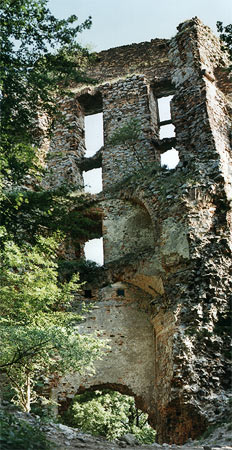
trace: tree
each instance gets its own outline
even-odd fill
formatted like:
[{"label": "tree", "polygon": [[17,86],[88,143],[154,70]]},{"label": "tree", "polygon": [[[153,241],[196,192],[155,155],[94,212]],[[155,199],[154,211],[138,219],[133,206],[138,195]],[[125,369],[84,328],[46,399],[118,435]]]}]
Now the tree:
[{"label": "tree", "polygon": [[68,92],[67,88],[73,81],[77,82],[86,79],[83,71],[89,56],[87,50],[81,48],[76,39],[77,35],[84,29],[89,28],[91,24],[90,16],[82,25],[76,25],[77,18],[74,14],[66,20],[59,20],[54,17],[46,6],[48,0],[2,0],[0,7],[0,50],[1,54],[0,65],[0,88],[2,92],[1,103],[1,126],[2,138],[1,142],[2,168],[4,176],[10,177],[15,181],[21,172],[32,168],[33,150],[32,144],[38,144],[39,137],[36,132],[39,114],[45,113],[53,117],[57,111],[56,104],[56,95],[61,95]]},{"label": "tree", "polygon": [[77,274],[68,282],[60,283],[57,276],[56,253],[60,229],[67,234],[75,233],[68,218],[72,217],[72,224],[80,231],[83,227],[83,215],[77,209],[73,210],[73,195],[63,187],[59,190],[46,192],[37,186],[33,192],[19,187],[26,174],[34,176],[41,175],[42,171],[37,154],[37,148],[40,143],[42,132],[38,126],[40,117],[46,117],[46,134],[52,129],[52,121],[59,113],[56,106],[58,95],[71,95],[69,88],[72,82],[86,80],[84,69],[89,57],[88,52],[80,47],[76,40],[78,33],[92,24],[90,18],[80,25],[76,25],[77,17],[73,15],[66,20],[57,20],[47,8],[47,0],[2,0],[0,7],[0,82],[1,132],[0,155],[0,212],[3,226],[0,230],[1,255],[0,282],[1,297],[0,314],[1,348],[0,365],[15,393],[15,400],[24,410],[29,411],[31,403],[38,395],[36,384],[43,381],[44,377],[55,373],[59,376],[67,371],[79,371],[92,365],[92,358],[99,357],[102,344],[96,340],[79,335],[77,327],[81,317],[77,314],[71,314],[68,310],[74,294],[79,286]]},{"label": "tree", "polygon": [[79,241],[87,240],[101,236],[101,213],[94,205],[94,200],[85,195],[81,195],[76,186],[67,186],[63,185],[56,188],[45,190],[38,186],[35,190],[17,189],[5,190],[1,203],[1,223],[8,230],[15,242],[19,243],[25,241],[34,243],[38,234],[48,236],[59,230],[78,245]]},{"label": "tree", "polygon": [[134,398],[126,395],[123,395],[115,391],[105,390],[103,391],[88,391],[75,397],[71,407],[64,417],[64,421],[69,425],[80,428],[85,432],[89,432],[94,435],[100,435],[105,437],[110,440],[117,438],[128,432],[134,434],[141,443],[150,443],[154,442],[156,433],[148,424],[147,415],[138,409],[135,405]]},{"label": "tree", "polygon": [[[81,30],[91,27],[90,16],[83,24],[77,25],[77,18],[74,14],[66,20],[59,20],[54,17],[46,6],[48,0],[2,0],[0,7],[0,90],[2,94],[0,98],[1,120],[0,163],[0,202],[1,224],[5,226],[13,239],[19,242],[26,236],[27,240],[33,241],[35,235],[41,233],[48,235],[61,228],[63,232],[76,237],[78,233],[86,237],[86,229],[91,228],[88,238],[93,237],[94,221],[87,215],[83,213],[83,197],[73,195],[74,187],[63,186],[57,189],[44,191],[37,183],[33,191],[20,187],[26,174],[30,174],[34,178],[42,176],[44,171],[39,160],[37,151],[42,135],[51,132],[53,120],[60,114],[57,105],[57,96],[71,95],[70,86],[73,82],[79,82],[87,79],[83,71],[90,58],[88,51],[80,46],[76,39]],[[44,115],[48,118],[45,129],[40,130],[38,118]]]},{"label": "tree", "polygon": [[[225,27],[221,21],[219,21],[215,24],[217,25],[217,30],[220,34],[220,39],[222,40],[223,44],[222,46],[223,50],[227,51],[229,55],[229,57],[232,63],[232,25],[232,24],[229,24],[226,26]],[[232,71],[232,64],[231,64],[229,68],[230,71]]]},{"label": "tree", "polygon": [[31,403],[37,399],[38,395],[36,388],[38,380],[42,382],[44,376],[55,373],[58,377],[68,371],[76,372],[91,367],[93,359],[100,356],[103,343],[93,338],[82,336],[78,333],[78,324],[82,318],[78,315],[67,311],[74,297],[73,293],[79,288],[78,275],[74,276],[70,282],[59,285],[57,277],[57,266],[54,255],[57,244],[57,239],[39,237],[35,246],[24,246],[20,248],[12,242],[5,242],[5,249],[0,253],[1,263],[0,273],[1,309],[1,317],[0,321],[1,341],[0,366],[10,383],[16,395],[14,400],[26,411],[30,411]]}]

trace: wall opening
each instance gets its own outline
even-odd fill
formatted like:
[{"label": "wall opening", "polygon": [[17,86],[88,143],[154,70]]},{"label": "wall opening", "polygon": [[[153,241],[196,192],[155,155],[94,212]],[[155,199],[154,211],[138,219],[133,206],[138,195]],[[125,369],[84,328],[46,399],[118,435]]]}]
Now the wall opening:
[{"label": "wall opening", "polygon": [[92,194],[96,194],[102,191],[102,169],[100,168],[96,169],[93,169],[86,172],[83,172],[84,184],[85,188],[85,192],[91,193]]},{"label": "wall opening", "polygon": [[88,157],[92,156],[102,147],[104,143],[103,128],[103,113],[96,113],[98,114],[94,114],[85,116],[85,138],[86,152],[85,156]]},{"label": "wall opening", "polygon": [[[174,95],[170,95],[168,96],[162,97],[158,99],[158,104],[160,124],[160,139],[175,137],[175,128],[171,121],[171,112],[170,103]],[[179,161],[179,153],[174,147],[161,155],[161,166],[166,166],[167,169],[174,169],[177,165]]]},{"label": "wall opening", "polygon": [[[142,444],[152,444],[156,438],[156,431],[148,424],[148,414],[139,409],[136,404],[135,398],[131,395],[126,395],[112,389],[103,389],[99,386],[90,390],[87,390],[82,393],[75,396],[68,410],[62,414],[62,421],[67,425],[80,429],[84,432],[98,436],[102,436],[109,441],[114,440],[129,433],[134,436],[135,440]],[[132,442],[125,440],[125,445]]]},{"label": "wall opening", "polygon": [[90,299],[88,298],[92,298],[92,291],[89,289],[85,290],[84,291],[84,297]]},{"label": "wall opening", "polygon": [[103,243],[103,238],[98,238],[100,239],[93,239],[86,242],[85,245],[84,249],[85,257],[88,260],[93,261],[102,266],[104,263]]},{"label": "wall opening", "polygon": [[177,165],[179,162],[179,152],[175,150],[177,149],[172,148],[172,149],[165,152],[161,155],[161,165],[162,167],[166,165],[167,169],[174,169]]},{"label": "wall opening", "polygon": [[175,129],[172,123],[171,122],[171,112],[170,103],[173,97],[173,95],[169,95],[169,96],[158,98],[159,121],[160,127],[160,139],[166,138],[169,137],[174,137],[175,135]]},{"label": "wall opening", "polygon": [[175,137],[175,130],[174,125],[170,124],[166,125],[160,126],[160,139],[171,137]]},{"label": "wall opening", "polygon": [[[85,140],[86,152],[85,156],[90,157],[94,155],[104,144],[103,129],[103,113],[98,113],[85,116]],[[85,186],[85,192],[88,192],[92,194],[95,194],[102,191],[102,168],[96,168],[83,173],[84,182]]]},{"label": "wall opening", "polygon": [[123,296],[124,298],[125,294],[125,290],[123,289],[117,289],[117,296]]}]

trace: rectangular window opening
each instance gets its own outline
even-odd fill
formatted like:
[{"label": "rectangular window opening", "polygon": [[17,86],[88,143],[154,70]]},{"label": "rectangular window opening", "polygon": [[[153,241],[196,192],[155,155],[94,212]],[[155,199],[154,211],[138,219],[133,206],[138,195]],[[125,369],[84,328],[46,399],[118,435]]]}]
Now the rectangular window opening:
[{"label": "rectangular window opening", "polygon": [[[85,116],[85,140],[86,152],[85,156],[88,157],[94,156],[97,151],[104,145],[103,119],[103,113],[98,113]],[[88,193],[94,194],[98,193],[102,191],[102,168],[95,168],[83,173],[84,182],[85,186],[85,192],[90,192]]]},{"label": "rectangular window opening", "polygon": [[159,119],[161,122],[169,120],[171,120],[171,114],[170,103],[173,97],[173,95],[169,95],[164,97],[158,98]]},{"label": "rectangular window opening", "polygon": [[160,139],[168,138],[171,137],[175,137],[175,128],[171,120],[171,112],[170,103],[173,97],[173,95],[169,95],[165,97],[158,98],[159,121],[160,125]]},{"label": "rectangular window opening", "polygon": [[124,297],[125,296],[125,292],[124,289],[117,289],[117,296],[123,296]]},{"label": "rectangular window opening", "polygon": [[174,125],[170,124],[168,125],[160,126],[160,139],[168,138],[173,137],[175,137],[175,129]]},{"label": "rectangular window opening", "polygon": [[92,194],[96,194],[102,191],[102,169],[100,168],[96,168],[98,169],[93,169],[86,172],[83,172],[84,183],[85,187],[85,192],[88,192]]},{"label": "rectangular window opening", "polygon": [[86,260],[92,261],[96,263],[101,266],[104,264],[103,242],[103,237],[98,239],[94,239],[90,240],[85,243],[84,251]]},{"label": "rectangular window opening", "polygon": [[104,144],[103,121],[103,113],[98,113],[96,114],[86,115],[85,118],[85,140],[86,152],[85,156],[90,157],[94,155]]},{"label": "rectangular window opening", "polygon": [[[174,95],[167,95],[169,96],[162,97],[158,99],[159,118],[160,122],[160,139],[170,138],[176,136],[175,132],[175,128],[171,121],[171,110],[170,103]],[[165,167],[170,170],[175,168],[179,162],[179,153],[174,147],[161,155],[161,167],[167,166]]]}]

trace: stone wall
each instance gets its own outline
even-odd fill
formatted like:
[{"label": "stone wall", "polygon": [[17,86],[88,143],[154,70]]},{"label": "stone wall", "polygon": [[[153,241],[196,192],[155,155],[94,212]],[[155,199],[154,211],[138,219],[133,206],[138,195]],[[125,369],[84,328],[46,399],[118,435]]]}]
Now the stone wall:
[{"label": "stone wall", "polygon": [[99,289],[97,298],[95,302],[92,301],[92,309],[86,321],[79,327],[80,331],[86,334],[93,333],[97,333],[97,336],[107,339],[107,346],[103,359],[96,362],[95,366],[96,372],[92,375],[88,374],[72,376],[67,376],[53,393],[58,399],[61,404],[68,398],[72,398],[75,393],[91,388],[112,388],[118,390],[123,393],[135,396],[137,404],[144,410],[148,409],[154,390],[151,381],[155,377],[154,372],[154,332],[148,316],[139,306],[142,297],[144,302],[148,302],[150,298],[149,294],[145,294],[142,290],[127,283],[117,282],[104,288]]},{"label": "stone wall", "polygon": [[[151,142],[151,137],[158,137],[159,132],[158,125],[158,112],[157,103],[154,101],[152,92],[147,81],[143,76],[135,75],[124,80],[122,79],[112,84],[106,84],[103,88],[103,115],[104,137],[105,144],[104,148],[102,165],[103,169],[103,185],[105,189],[115,184],[115,179],[119,183],[123,177],[131,175],[136,171],[155,161],[156,156],[154,152],[154,147]],[[133,119],[137,120],[141,130],[139,138],[134,146],[127,143],[119,145],[110,145],[108,141],[115,131]]]},{"label": "stone wall", "polygon": [[[105,263],[101,276],[86,285],[84,289],[90,291],[94,307],[81,328],[83,332],[97,332],[100,338],[108,337],[110,349],[106,349],[104,360],[96,364],[96,375],[67,375],[53,390],[53,395],[58,398],[64,409],[76,392],[106,386],[134,396],[138,405],[149,414],[150,423],[157,429],[159,442],[182,443],[201,434],[211,422],[221,417],[228,401],[231,376],[230,342],[224,326],[229,314],[231,298],[231,158],[230,135],[231,89],[227,74],[220,68],[229,64],[226,55],[222,53],[218,39],[196,18],[179,25],[177,34],[171,41],[159,40],[104,51],[97,55],[89,73],[99,81],[97,87],[73,86],[76,96],[66,111],[70,116],[70,127],[58,127],[51,145],[51,152],[62,152],[62,158],[51,158],[57,181],[71,177],[75,183],[80,184],[82,167],[102,164],[103,176],[103,192],[95,198],[103,213],[103,231]],[[172,171],[160,167],[160,149],[168,144],[159,140],[159,118],[157,98],[174,93],[171,105],[171,113],[176,135],[176,148],[179,152],[180,164]],[[100,156],[85,161],[83,115],[103,111],[105,144]],[[133,118],[138,119],[141,127],[140,136],[133,145],[129,142],[113,146],[108,141],[113,132]]]}]

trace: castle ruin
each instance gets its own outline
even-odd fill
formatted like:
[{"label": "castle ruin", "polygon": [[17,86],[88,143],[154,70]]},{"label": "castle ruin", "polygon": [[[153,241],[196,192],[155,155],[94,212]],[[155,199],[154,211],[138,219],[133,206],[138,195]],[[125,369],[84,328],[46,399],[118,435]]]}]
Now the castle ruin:
[{"label": "castle ruin", "polygon": [[[102,231],[104,246],[104,268],[100,277],[84,286],[83,299],[95,305],[80,328],[86,333],[96,332],[100,336],[108,338],[110,347],[106,350],[104,358],[96,363],[95,375],[67,375],[54,386],[52,395],[65,408],[76,393],[91,389],[109,388],[134,396],[138,407],[148,413],[150,423],[158,432],[158,441],[179,444],[198,437],[214,419],[221,416],[228,400],[231,383],[230,343],[223,326],[227,321],[231,303],[231,211],[232,193],[231,124],[232,88],[225,68],[228,64],[227,56],[221,49],[219,40],[196,17],[179,25],[177,35],[170,40],[160,39],[111,49],[98,53],[88,70],[88,75],[98,81],[93,86],[74,86],[75,97],[60,101],[60,106],[70,126],[58,124],[49,147],[50,184],[54,185],[63,181],[83,185],[82,171],[102,166],[103,191],[95,196],[97,204],[102,211]],[[84,116],[103,112],[104,146],[94,157],[85,158]],[[140,124],[140,134],[134,148],[127,142],[116,145],[110,145],[109,136],[133,118]],[[172,170],[160,167],[161,154],[173,147],[179,152],[180,163]],[[173,95],[171,102],[171,121],[161,122],[159,117],[158,98]],[[175,138],[160,139],[160,128],[170,122],[175,126]]]}]

